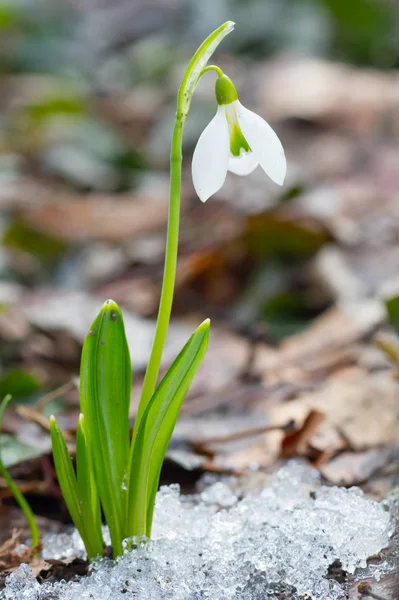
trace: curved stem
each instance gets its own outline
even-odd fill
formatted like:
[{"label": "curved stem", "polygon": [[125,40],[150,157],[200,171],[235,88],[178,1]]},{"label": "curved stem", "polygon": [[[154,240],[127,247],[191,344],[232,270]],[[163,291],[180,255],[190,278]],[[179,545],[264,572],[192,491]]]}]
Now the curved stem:
[{"label": "curved stem", "polygon": [[199,77],[201,77],[207,72],[214,71],[219,75],[217,76],[222,77],[224,74],[222,70],[223,69],[221,69],[215,65],[210,65],[206,67],[205,67],[200,73]]}]

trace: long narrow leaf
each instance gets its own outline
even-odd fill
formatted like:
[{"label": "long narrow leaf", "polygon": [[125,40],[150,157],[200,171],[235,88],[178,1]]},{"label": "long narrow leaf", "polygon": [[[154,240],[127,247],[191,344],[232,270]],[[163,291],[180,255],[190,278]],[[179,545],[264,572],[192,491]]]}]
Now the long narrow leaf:
[{"label": "long narrow leaf", "polygon": [[85,522],[82,517],[82,509],[80,503],[75,473],[72,461],[70,456],[62,433],[54,416],[50,416],[50,432],[54,462],[58,480],[63,497],[73,522],[82,538],[89,558],[96,556],[97,552],[92,546],[91,537],[86,530]]},{"label": "long narrow leaf", "polygon": [[85,525],[86,530],[90,532],[91,544],[95,555],[103,555],[104,543],[102,536],[102,528],[100,503],[94,475],[93,463],[90,448],[87,442],[84,420],[84,415],[80,414],[76,438],[76,467],[77,489],[82,518]]},{"label": "long narrow leaf", "polygon": [[[0,473],[3,477],[7,485],[24,514],[29,526],[31,535],[31,545],[33,549],[38,548],[40,541],[40,533],[32,510],[29,504],[16,485],[8,471],[4,465],[1,458],[1,452],[0,455]],[[11,400],[11,395],[6,395],[0,404],[0,430],[5,409],[7,405]]]},{"label": "long narrow leaf", "polygon": [[125,524],[127,494],[125,480],[129,456],[129,423],[128,418],[131,390],[132,371],[122,316],[119,307],[111,300],[107,300],[91,326],[85,341],[82,354],[80,380],[80,393],[81,411],[85,416],[87,438],[92,452],[97,487],[108,527],[109,527],[114,556],[122,554],[122,540],[126,537]]},{"label": "long narrow leaf", "polygon": [[128,530],[129,536],[142,535],[149,535],[151,528],[153,505],[160,472],[165,453],[174,429],[183,400],[205,355],[208,343],[210,321],[206,320],[195,331],[165,375],[150,401],[142,417],[132,451],[129,484],[129,501]]}]

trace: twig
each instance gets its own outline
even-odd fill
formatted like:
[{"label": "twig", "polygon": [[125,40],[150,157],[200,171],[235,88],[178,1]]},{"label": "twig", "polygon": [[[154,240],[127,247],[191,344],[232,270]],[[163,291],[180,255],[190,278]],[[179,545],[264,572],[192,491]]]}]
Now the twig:
[{"label": "twig", "polygon": [[66,383],[46,394],[41,397],[37,403],[37,410],[41,412],[48,403],[74,388],[76,386],[74,378]]},{"label": "twig", "polygon": [[259,435],[273,431],[280,430],[284,432],[289,432],[293,427],[295,423],[294,419],[289,421],[283,425],[277,425],[260,427],[237,432],[230,434],[222,435],[207,439],[199,443],[198,445],[202,445],[215,444],[229,442],[238,440],[244,438]]}]

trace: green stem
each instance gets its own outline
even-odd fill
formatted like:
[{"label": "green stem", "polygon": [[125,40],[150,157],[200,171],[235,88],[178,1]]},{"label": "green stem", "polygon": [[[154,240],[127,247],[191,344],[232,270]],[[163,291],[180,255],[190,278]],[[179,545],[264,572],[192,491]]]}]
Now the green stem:
[{"label": "green stem", "polygon": [[36,549],[40,543],[40,533],[33,513],[27,501],[16,485],[1,461],[0,464],[0,473],[4,479],[7,485],[24,514],[25,517],[28,523],[31,535],[31,545],[32,549]]},{"label": "green stem", "polygon": [[[172,139],[170,159],[170,197],[167,234],[164,272],[160,302],[153,344],[145,376],[140,400],[136,417],[130,453],[130,458],[128,470],[129,475],[133,467],[132,460],[134,445],[141,419],[155,389],[157,381],[171,313],[176,272],[179,229],[182,158],[182,142],[184,125],[189,109],[192,96],[201,76],[206,70],[206,64],[223,38],[233,30],[234,22],[227,21],[210,34],[197,50],[190,61],[178,92],[176,117]],[[211,69],[218,71],[218,66]]]},{"label": "green stem", "polygon": [[[34,515],[30,506],[25,498],[17,487],[3,463],[0,455],[0,472],[14,497],[23,512],[26,519],[27,520],[31,535],[31,545],[32,549],[37,549],[40,543],[40,533]],[[7,395],[0,404],[0,427],[1,429],[2,418],[7,405],[11,399],[11,395]],[[36,552],[34,556],[38,556]]]},{"label": "green stem", "polygon": [[210,65],[201,70],[200,77],[206,73],[207,72],[214,71],[219,75],[217,76],[222,77],[224,74],[222,70],[223,69],[221,69],[215,65]]},{"label": "green stem", "polygon": [[170,197],[166,246],[164,271],[161,295],[156,327],[151,354],[144,380],[140,402],[136,418],[134,432],[136,433],[143,413],[155,389],[172,308],[177,261],[180,213],[181,178],[182,164],[182,141],[184,124],[186,116],[178,110],[173,131],[170,158]]}]

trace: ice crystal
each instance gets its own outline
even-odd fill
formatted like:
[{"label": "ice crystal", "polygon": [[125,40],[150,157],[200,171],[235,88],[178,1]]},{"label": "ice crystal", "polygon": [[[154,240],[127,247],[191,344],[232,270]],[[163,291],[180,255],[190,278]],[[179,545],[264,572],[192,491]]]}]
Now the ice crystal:
[{"label": "ice crystal", "polygon": [[[263,600],[271,598],[310,596],[314,600],[338,600],[344,597],[344,590],[338,582],[327,578],[328,568],[338,559],[344,570],[353,573],[356,568],[365,566],[367,557],[378,552],[388,544],[392,526],[389,513],[384,506],[370,499],[357,488],[316,487],[313,472],[304,474],[296,465],[280,470],[271,484],[260,493],[247,495],[240,500],[225,482],[216,482],[193,498],[180,496],[178,486],[163,487],[158,494],[151,542],[137,540],[133,550],[127,550],[116,562],[106,559],[96,562],[90,575],[75,582],[39,585],[25,564],[7,578],[5,589],[0,594],[0,600],[54,600],[231,600]],[[66,556],[83,553],[81,543],[77,535],[64,535],[47,540],[46,555]]]}]

